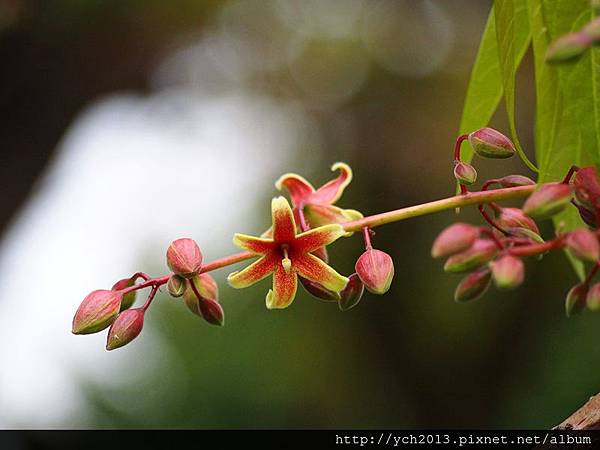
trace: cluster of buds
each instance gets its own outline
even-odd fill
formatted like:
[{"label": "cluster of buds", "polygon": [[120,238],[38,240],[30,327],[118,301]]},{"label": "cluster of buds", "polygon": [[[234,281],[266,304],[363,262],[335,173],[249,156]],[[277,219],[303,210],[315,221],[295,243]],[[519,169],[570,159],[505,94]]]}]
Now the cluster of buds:
[{"label": "cluster of buds", "polygon": [[[491,201],[488,205],[493,211],[493,217],[479,204],[479,210],[488,226],[481,227],[463,223],[456,223],[443,230],[434,241],[431,252],[434,258],[447,257],[443,270],[453,273],[467,273],[455,290],[454,299],[459,302],[475,300],[483,295],[493,283],[499,289],[514,289],[523,283],[525,275],[524,257],[539,256],[551,250],[566,249],[573,257],[592,265],[585,280],[575,286],[569,291],[566,301],[566,312],[568,316],[586,307],[591,310],[600,310],[600,283],[590,285],[600,266],[600,246],[596,229],[600,212],[600,184],[595,167],[580,168],[573,166],[566,175],[564,181],[542,184],[528,197],[521,208],[502,207]],[[514,154],[514,146],[508,138],[496,130],[485,128],[458,138],[455,149],[454,174],[461,187],[462,194],[467,196],[466,181],[474,180],[475,176],[467,177],[468,173],[476,173],[474,168],[460,161],[460,143],[468,139],[477,155],[492,158],[505,158]],[[554,238],[546,241],[541,237],[537,221],[550,219],[570,205],[576,207],[585,225],[569,232],[558,231]],[[510,175],[505,177],[486,181],[480,190],[485,191],[496,185],[502,188],[533,185],[534,181],[521,175]]]},{"label": "cluster of buds", "polygon": [[[202,254],[196,242],[191,239],[184,238],[174,241],[169,247],[167,253],[167,264],[173,272],[170,276],[153,279],[141,272],[136,273],[132,277],[120,280],[109,290],[96,290],[87,295],[79,307],[73,319],[72,330],[73,334],[86,334],[97,333],[109,327],[106,348],[111,350],[124,346],[136,338],[142,331],[145,314],[161,285],[167,284],[168,292],[174,297],[184,297],[186,306],[194,313],[205,319],[209,323],[223,326],[224,318],[223,308],[218,304],[218,290],[215,280],[208,274],[202,272]],[[136,298],[137,291],[144,288],[151,289],[144,305],[133,309]],[[142,283],[136,284],[138,279],[143,279]]]},{"label": "cluster of buds", "polygon": [[578,31],[572,32],[561,36],[554,41],[548,48],[545,58],[547,62],[552,63],[574,62],[581,58],[585,52],[593,46],[600,44],[600,16],[590,21]]}]

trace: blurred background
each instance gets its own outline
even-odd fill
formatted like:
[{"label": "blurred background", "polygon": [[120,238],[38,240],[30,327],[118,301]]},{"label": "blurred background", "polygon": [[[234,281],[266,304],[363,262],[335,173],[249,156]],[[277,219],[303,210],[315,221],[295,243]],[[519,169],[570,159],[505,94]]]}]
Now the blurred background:
[{"label": "blurred background", "polygon": [[[140,270],[156,275],[166,273],[164,253],[171,239],[187,236],[198,240],[207,261],[237,251],[230,240],[234,232],[259,233],[269,224],[269,199],[277,193],[272,182],[285,171],[299,172],[317,185],[330,179],[329,165],[341,159],[352,166],[356,177],[338,204],[370,214],[452,195],[452,151],[470,71],[491,2],[478,0],[172,0],[0,0],[0,127],[3,147],[0,151],[0,428],[158,427],[191,428],[501,428],[547,428],[559,423],[600,388],[599,316],[564,318],[563,296],[576,279],[562,253],[528,262],[526,286],[508,294],[492,291],[474,304],[455,304],[451,298],[459,277],[442,273],[442,264],[429,258],[430,243],[440,230],[457,219],[453,211],[378,228],[374,244],[393,255],[397,272],[390,292],[382,298],[367,294],[356,308],[345,313],[300,291],[287,311],[267,311],[264,302],[269,280],[240,292],[226,287],[227,268],[216,273],[226,314],[225,328],[212,327],[191,314],[181,301],[161,294],[148,314],[143,334],[130,345],[110,353],[104,351],[105,335],[72,336],[71,319],[84,295]],[[532,158],[533,91],[529,56],[519,74],[518,119],[523,142]],[[360,238],[345,240],[330,250],[334,266],[348,275],[361,251]],[[531,175],[516,158],[511,161],[475,161],[481,180],[509,172]],[[492,125],[506,132],[505,112],[500,110]],[[459,220],[481,222],[473,210],[464,209]]]}]

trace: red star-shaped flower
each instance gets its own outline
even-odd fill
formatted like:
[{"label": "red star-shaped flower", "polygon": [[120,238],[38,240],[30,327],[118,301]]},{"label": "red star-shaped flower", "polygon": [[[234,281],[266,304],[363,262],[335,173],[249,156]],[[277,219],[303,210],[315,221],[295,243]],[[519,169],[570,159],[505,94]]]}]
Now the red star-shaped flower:
[{"label": "red star-shaped flower", "polygon": [[276,188],[281,191],[284,186],[289,191],[295,211],[301,210],[311,228],[333,223],[342,223],[363,218],[362,214],[356,210],[348,209],[343,209],[333,205],[341,196],[344,190],[352,180],[352,170],[346,163],[338,162],[331,167],[331,171],[340,170],[339,176],[316,189],[305,179],[299,175],[291,173],[285,174],[279,178],[275,184]]},{"label": "red star-shaped flower", "polygon": [[228,277],[229,284],[235,288],[247,287],[273,274],[273,289],[267,294],[266,303],[268,309],[288,307],[295,297],[299,276],[318,283],[331,291],[340,292],[348,282],[348,278],[341,275],[323,261],[311,253],[343,236],[345,232],[340,224],[330,224],[297,234],[294,216],[288,201],[283,197],[272,199],[272,237],[257,237],[240,234],[234,236],[233,242],[240,247],[261,256],[258,260],[242,270],[231,273]]}]

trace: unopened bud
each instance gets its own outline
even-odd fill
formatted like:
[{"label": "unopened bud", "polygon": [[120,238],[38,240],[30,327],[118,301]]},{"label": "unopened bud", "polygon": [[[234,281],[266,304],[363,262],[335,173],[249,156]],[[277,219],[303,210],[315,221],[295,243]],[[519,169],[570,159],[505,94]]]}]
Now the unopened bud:
[{"label": "unopened bud", "polygon": [[587,294],[586,299],[586,304],[588,309],[592,311],[596,311],[600,310],[600,283],[595,283],[597,284],[592,285]]},{"label": "unopened bud", "polygon": [[568,184],[560,183],[549,183],[543,185],[528,198],[523,206],[523,212],[529,216],[536,219],[543,219],[551,217],[558,213],[570,203],[572,196],[572,189]]},{"label": "unopened bud", "polygon": [[576,173],[573,179],[573,183],[576,199],[580,205],[592,211],[594,211],[600,203],[600,181],[598,178],[597,171],[595,166],[590,166],[588,167],[580,168]]},{"label": "unopened bud", "polygon": [[375,249],[371,249],[366,251],[360,256],[356,262],[355,267],[356,272],[365,286],[367,290],[375,294],[381,295],[388,291],[394,275],[394,267],[392,259],[388,254],[380,250]]},{"label": "unopened bud", "polygon": [[545,57],[547,63],[558,63],[577,60],[591,45],[593,41],[589,36],[581,32],[567,34],[560,37],[552,43],[549,46]]},{"label": "unopened bud", "polygon": [[535,221],[524,213],[520,208],[510,208],[502,208],[495,220],[496,224],[502,229],[507,231],[513,228],[524,228],[530,230],[539,235],[539,229]]},{"label": "unopened bud", "polygon": [[336,301],[336,302],[340,300],[340,294],[336,292],[328,290],[324,286],[319,283],[300,277],[300,281],[305,290],[310,294],[315,297],[322,300],[327,301]]},{"label": "unopened bud", "polygon": [[531,240],[536,243],[545,243],[544,239],[537,233],[527,228],[519,227],[510,228],[506,229],[511,237],[522,238],[526,238]]},{"label": "unopened bud", "polygon": [[519,175],[509,175],[498,179],[498,183],[505,188],[522,186],[533,185],[537,184],[533,180],[525,176]]},{"label": "unopened bud", "polygon": [[444,266],[444,271],[448,272],[457,273],[469,271],[487,263],[495,257],[498,251],[496,244],[492,240],[477,239],[471,247],[461,253],[451,256],[446,262]]},{"label": "unopened bud", "polygon": [[582,283],[580,283],[571,288],[568,293],[566,298],[565,305],[566,316],[568,317],[581,311],[585,307],[586,303],[586,299],[588,292],[588,286]]},{"label": "unopened bud", "polygon": [[109,329],[106,347],[109,351],[126,345],[138,336],[142,330],[144,321],[144,308],[135,308],[133,309],[129,309],[120,313]]},{"label": "unopened bud", "polygon": [[598,45],[600,42],[600,17],[597,17],[586,25],[581,31],[583,33],[588,36],[591,40],[593,45]]},{"label": "unopened bud", "polygon": [[[137,276],[134,277],[123,279],[114,284],[111,290],[115,291],[119,291],[125,289],[134,285],[136,280],[137,280]],[[120,309],[122,311],[131,307],[136,299],[137,291],[131,291],[124,295],[122,300]]]},{"label": "unopened bud", "polygon": [[341,311],[346,311],[352,308],[357,305],[360,301],[364,292],[364,285],[357,273],[352,273],[348,278],[349,280],[346,286],[340,293],[340,299],[338,304]]},{"label": "unopened bud", "polygon": [[580,216],[584,223],[590,227],[596,229],[598,226],[597,219],[597,215],[595,211],[586,207],[582,206],[578,204],[575,204],[578,210]]},{"label": "unopened bud", "polygon": [[215,300],[207,298],[205,299],[203,298],[199,303],[199,307],[200,315],[209,323],[213,325],[222,326],[224,325],[224,311],[220,304]]},{"label": "unopened bud", "polygon": [[475,168],[471,165],[467,163],[458,161],[454,167],[454,175],[457,181],[461,184],[466,185],[470,185],[476,182],[477,177],[477,173]]},{"label": "unopened bud", "polygon": [[580,228],[568,233],[565,240],[566,247],[574,256],[580,259],[596,262],[600,257],[600,245],[596,236],[595,233],[586,228]]},{"label": "unopened bud", "polygon": [[467,249],[474,243],[480,233],[477,228],[471,225],[464,223],[455,223],[442,231],[435,240],[432,246],[431,255],[436,258],[449,256]]},{"label": "unopened bud", "polygon": [[167,289],[170,295],[174,297],[180,297],[184,294],[186,287],[186,279],[174,274],[169,279],[167,285]]},{"label": "unopened bud", "polygon": [[491,283],[491,273],[488,268],[484,268],[469,274],[461,280],[456,289],[454,295],[455,302],[466,302],[475,300],[482,296],[488,289]]},{"label": "unopened bud", "polygon": [[495,285],[499,289],[512,289],[522,284],[525,272],[522,260],[512,255],[504,255],[497,259],[497,260],[490,263],[491,270]]},{"label": "unopened bud", "polygon": [[200,249],[194,240],[187,238],[182,238],[172,242],[167,251],[167,263],[170,269],[176,274],[186,278],[190,278],[194,276],[200,271],[202,262],[202,255]]},{"label": "unopened bud", "polygon": [[106,328],[112,323],[119,312],[122,299],[122,294],[116,291],[108,290],[96,290],[87,295],[79,307],[73,319],[72,330],[73,334],[88,334],[97,332]]},{"label": "unopened bud", "polygon": [[511,140],[503,134],[493,128],[485,127],[469,134],[468,139],[475,153],[483,157],[497,159],[503,159],[511,157],[515,154],[515,147]]},{"label": "unopened bud", "polygon": [[[201,299],[211,299],[218,302],[218,287],[213,277],[207,273],[202,273],[192,278],[186,284],[186,288],[183,295],[186,306],[190,309],[190,311],[199,316],[203,316],[200,309],[200,304]],[[190,284],[193,282],[197,292],[200,296],[199,299]]]}]

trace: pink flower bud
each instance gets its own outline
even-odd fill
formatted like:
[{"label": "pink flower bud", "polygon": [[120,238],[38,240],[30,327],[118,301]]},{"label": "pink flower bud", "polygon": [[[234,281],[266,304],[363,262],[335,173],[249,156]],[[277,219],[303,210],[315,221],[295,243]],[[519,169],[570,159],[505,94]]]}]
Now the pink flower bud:
[{"label": "pink flower bud", "polygon": [[[135,275],[134,277],[123,279],[114,284],[111,290],[115,291],[119,291],[125,289],[134,285],[137,278]],[[121,304],[121,311],[122,311],[131,307],[135,301],[137,293],[137,291],[132,291],[122,296],[123,298]]]},{"label": "pink flower bud", "polygon": [[327,289],[319,283],[306,279],[302,277],[299,277],[301,283],[304,288],[308,293],[317,298],[326,301],[336,301],[336,302],[340,300],[340,294],[336,292]]},{"label": "pink flower bud", "polygon": [[185,278],[190,278],[194,276],[200,271],[202,262],[202,255],[200,249],[194,240],[187,238],[182,238],[172,242],[167,251],[167,263],[170,269],[176,274]]},{"label": "pink flower bud", "polygon": [[387,253],[376,249],[371,249],[364,252],[358,259],[355,265],[356,272],[365,286],[367,290],[375,294],[381,295],[388,291],[391,284],[394,273],[394,267],[392,259]]},{"label": "pink flower bud", "polygon": [[170,295],[174,297],[181,297],[184,293],[186,289],[186,280],[178,275],[173,274],[169,279],[167,285],[167,289]]},{"label": "pink flower bud", "polygon": [[144,308],[135,308],[126,310],[120,313],[109,329],[106,347],[109,351],[126,345],[138,336],[142,330],[144,321]]},{"label": "pink flower bud", "polygon": [[572,198],[572,188],[568,184],[560,183],[548,183],[540,187],[537,191],[530,195],[523,206],[523,212],[530,217],[537,219],[543,219],[551,217],[564,209],[570,202]]},{"label": "pink flower bud", "polygon": [[522,284],[525,272],[522,260],[512,255],[504,255],[497,259],[497,260],[490,263],[492,274],[495,284],[498,289],[512,289]]},{"label": "pink flower bud", "polygon": [[511,157],[515,154],[515,147],[510,139],[498,131],[492,128],[487,127],[478,130],[469,134],[468,139],[475,153],[483,157],[498,159],[503,159]]},{"label": "pink flower bud", "polygon": [[224,325],[224,313],[223,309],[219,303],[215,300],[211,299],[202,299],[199,303],[199,308],[201,316],[209,323],[213,325],[222,326]]},{"label": "pink flower bud", "polygon": [[597,17],[586,25],[581,32],[587,35],[592,41],[592,45],[598,45],[600,42],[600,17]]},{"label": "pink flower bud", "polygon": [[442,231],[435,240],[432,247],[431,254],[433,258],[445,257],[460,252],[469,248],[474,243],[480,233],[477,228],[471,225],[464,223],[455,223]]},{"label": "pink flower bud", "polygon": [[579,204],[589,210],[595,213],[595,210],[600,203],[600,181],[598,178],[597,171],[595,166],[580,168],[576,173],[573,179],[573,184],[575,192],[575,196]]},{"label": "pink flower bud", "polygon": [[484,239],[477,239],[471,247],[463,252],[450,257],[446,262],[444,266],[444,271],[454,273],[466,272],[474,269],[490,261],[496,256],[498,249],[496,245],[493,241]]},{"label": "pink flower bud", "polygon": [[73,334],[88,334],[100,331],[108,327],[119,313],[122,299],[122,294],[116,291],[106,290],[95,290],[85,297],[78,309],[73,319],[72,330]]},{"label": "pink flower bud", "polygon": [[495,220],[498,226],[504,230],[508,230],[512,228],[525,228],[530,230],[539,235],[539,229],[536,223],[532,218],[528,216],[519,208],[502,208]]},{"label": "pink flower bud", "polygon": [[578,210],[580,216],[584,223],[590,227],[595,229],[598,227],[597,220],[597,215],[595,211],[586,207],[582,206],[578,204],[575,204]]},{"label": "pink flower bud", "polygon": [[592,45],[592,39],[584,33],[580,32],[566,34],[560,37],[552,43],[550,45],[547,50],[545,58],[547,63],[560,63],[575,60],[581,57],[586,50]]},{"label": "pink flower bud", "polygon": [[491,283],[491,273],[489,269],[484,268],[469,274],[461,280],[456,289],[454,295],[455,302],[466,302],[475,300],[481,297],[488,289]]},{"label": "pink flower bud", "polygon": [[460,183],[464,185],[470,185],[476,182],[477,177],[477,173],[475,168],[471,165],[467,163],[458,161],[454,167],[454,175],[456,180]]},{"label": "pink flower bud", "polygon": [[536,183],[528,177],[520,175],[509,175],[498,179],[498,183],[505,188],[522,186],[531,185],[535,185]]},{"label": "pink flower bud", "polygon": [[600,283],[595,283],[597,284],[592,285],[587,294],[586,299],[586,304],[588,309],[592,311],[596,311],[600,310]]},{"label": "pink flower bud", "polygon": [[586,284],[580,283],[571,288],[566,297],[565,306],[566,316],[569,317],[574,314],[578,313],[585,307],[586,303],[586,299],[588,292],[588,287]]},{"label": "pink flower bud", "polygon": [[352,308],[357,305],[360,301],[364,292],[364,285],[357,273],[354,273],[348,277],[349,280],[345,288],[341,291],[339,303],[338,304],[341,311],[346,311]]},{"label": "pink flower bud", "polygon": [[567,234],[565,242],[567,249],[576,257],[580,259],[596,262],[600,257],[600,245],[596,236],[593,232],[585,228],[580,228]]},{"label": "pink flower bud", "polygon": [[[183,295],[186,306],[195,314],[202,317],[202,313],[200,309],[200,304],[201,299],[211,299],[218,302],[218,287],[213,277],[207,273],[203,273],[196,276],[189,280],[188,281]],[[197,291],[201,298],[200,300],[198,297],[190,285],[193,281]]]}]

